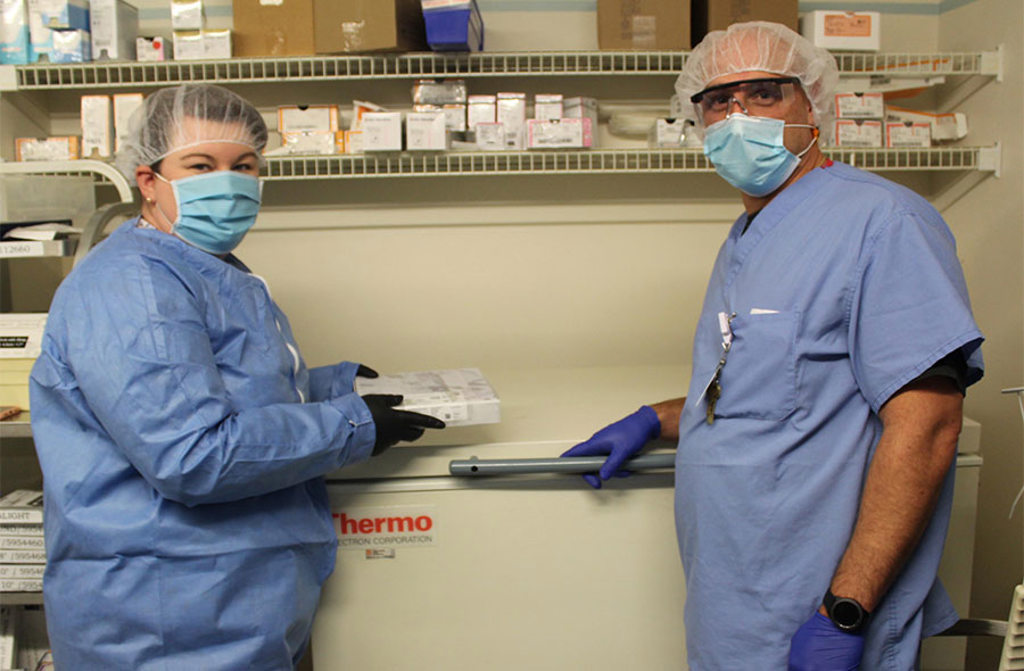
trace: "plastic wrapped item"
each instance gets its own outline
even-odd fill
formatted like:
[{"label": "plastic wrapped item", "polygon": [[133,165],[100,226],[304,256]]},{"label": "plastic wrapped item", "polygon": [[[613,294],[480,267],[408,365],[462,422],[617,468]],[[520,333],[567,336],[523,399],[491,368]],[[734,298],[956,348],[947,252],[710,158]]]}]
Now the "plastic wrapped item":
[{"label": "plastic wrapped item", "polygon": [[0,0],[0,18],[2,22],[0,26],[0,64],[18,65],[28,63],[30,58],[30,48],[29,15],[26,0]]},{"label": "plastic wrapped item", "polygon": [[443,79],[441,80],[417,80],[412,87],[412,98],[414,104],[421,104],[442,105],[452,103],[467,103],[468,89],[464,79]]},{"label": "plastic wrapped item", "polygon": [[503,124],[498,122],[478,122],[474,130],[477,148],[482,151],[500,151],[506,149],[505,130]]},{"label": "plastic wrapped item", "polygon": [[479,123],[496,123],[496,95],[470,95],[468,98],[467,121],[467,126],[469,131],[474,131]]},{"label": "plastic wrapped item", "polygon": [[52,34],[53,44],[50,61],[56,63],[80,63],[92,61],[90,33],[84,30],[53,30]]}]

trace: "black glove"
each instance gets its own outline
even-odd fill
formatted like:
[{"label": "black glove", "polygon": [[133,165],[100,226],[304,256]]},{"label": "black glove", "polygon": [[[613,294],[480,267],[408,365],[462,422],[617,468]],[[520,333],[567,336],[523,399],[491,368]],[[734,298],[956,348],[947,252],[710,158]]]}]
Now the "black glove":
[{"label": "black glove", "polygon": [[370,394],[361,397],[370,410],[376,431],[376,438],[372,455],[377,455],[400,441],[413,441],[419,438],[426,428],[439,429],[445,428],[445,423],[441,420],[428,415],[395,409],[403,400],[402,395],[378,394]]},{"label": "black glove", "polygon": [[378,373],[373,369],[363,364],[359,364],[357,369],[356,376],[359,377],[370,378],[370,379],[379,377]]}]

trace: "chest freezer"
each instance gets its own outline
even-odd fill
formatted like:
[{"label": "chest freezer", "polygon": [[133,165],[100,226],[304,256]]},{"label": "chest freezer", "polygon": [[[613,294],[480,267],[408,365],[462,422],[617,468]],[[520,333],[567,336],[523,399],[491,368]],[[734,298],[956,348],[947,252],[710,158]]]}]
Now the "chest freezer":
[{"label": "chest freezer", "polygon": [[[551,458],[645,403],[685,395],[689,377],[688,366],[653,366],[543,370],[484,370],[501,399],[502,423],[429,432],[420,443],[396,447],[364,464],[335,473],[327,482],[340,543],[336,570],[325,585],[312,636],[312,657],[316,671],[375,669],[431,671],[549,669],[686,669],[683,615],[685,583],[676,543],[673,510],[673,475],[670,469],[647,471],[606,483],[601,492],[590,489],[578,475],[536,474],[527,476],[468,478],[449,475],[451,461]],[[671,454],[676,446],[665,443],[651,451],[654,457]]]}]

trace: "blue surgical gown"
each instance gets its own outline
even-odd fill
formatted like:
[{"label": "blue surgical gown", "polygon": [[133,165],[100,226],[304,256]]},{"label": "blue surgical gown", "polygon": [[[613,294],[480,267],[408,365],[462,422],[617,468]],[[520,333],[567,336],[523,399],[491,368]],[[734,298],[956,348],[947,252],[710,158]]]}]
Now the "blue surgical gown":
[{"label": "blue surgical gown", "polygon": [[47,565],[43,586],[47,623],[57,667],[76,671],[289,669],[297,662],[307,641],[322,584],[334,567],[336,540],[322,474],[370,457],[376,431],[365,403],[352,393],[356,363],[306,369],[286,320],[261,279],[162,232],[137,227],[134,219],[119,228],[68,275],[53,299],[40,355],[30,378],[33,435],[44,476]]},{"label": "blue surgical gown", "polygon": [[[804,176],[771,200],[741,237],[746,214],[735,223],[716,260],[695,335],[692,379],[681,419],[676,474],[676,523],[687,588],[685,618],[690,671],[786,668],[791,637],[820,604],[854,528],[863,483],[882,430],[878,410],[892,395],[949,352],[962,349],[968,364],[968,384],[982,377],[981,335],[973,319],[953,236],[936,211],[923,199],[894,183],[836,162]],[[956,612],[935,577],[949,520],[953,481],[951,468],[934,515],[915,553],[874,613],[867,631],[862,671],[913,669],[919,641],[957,621]],[[718,313],[731,316],[732,341],[720,379],[721,393],[712,425],[706,422],[707,397],[702,396],[724,351]]]}]

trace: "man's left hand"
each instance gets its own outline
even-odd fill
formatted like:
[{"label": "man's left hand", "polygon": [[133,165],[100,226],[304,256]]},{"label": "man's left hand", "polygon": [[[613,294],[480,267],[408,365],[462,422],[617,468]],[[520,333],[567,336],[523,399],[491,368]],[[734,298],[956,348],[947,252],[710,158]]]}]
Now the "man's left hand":
[{"label": "man's left hand", "polygon": [[810,620],[804,623],[792,638],[788,667],[789,671],[858,671],[863,653],[864,639],[863,634],[852,634],[839,630],[829,618],[816,611]]}]

